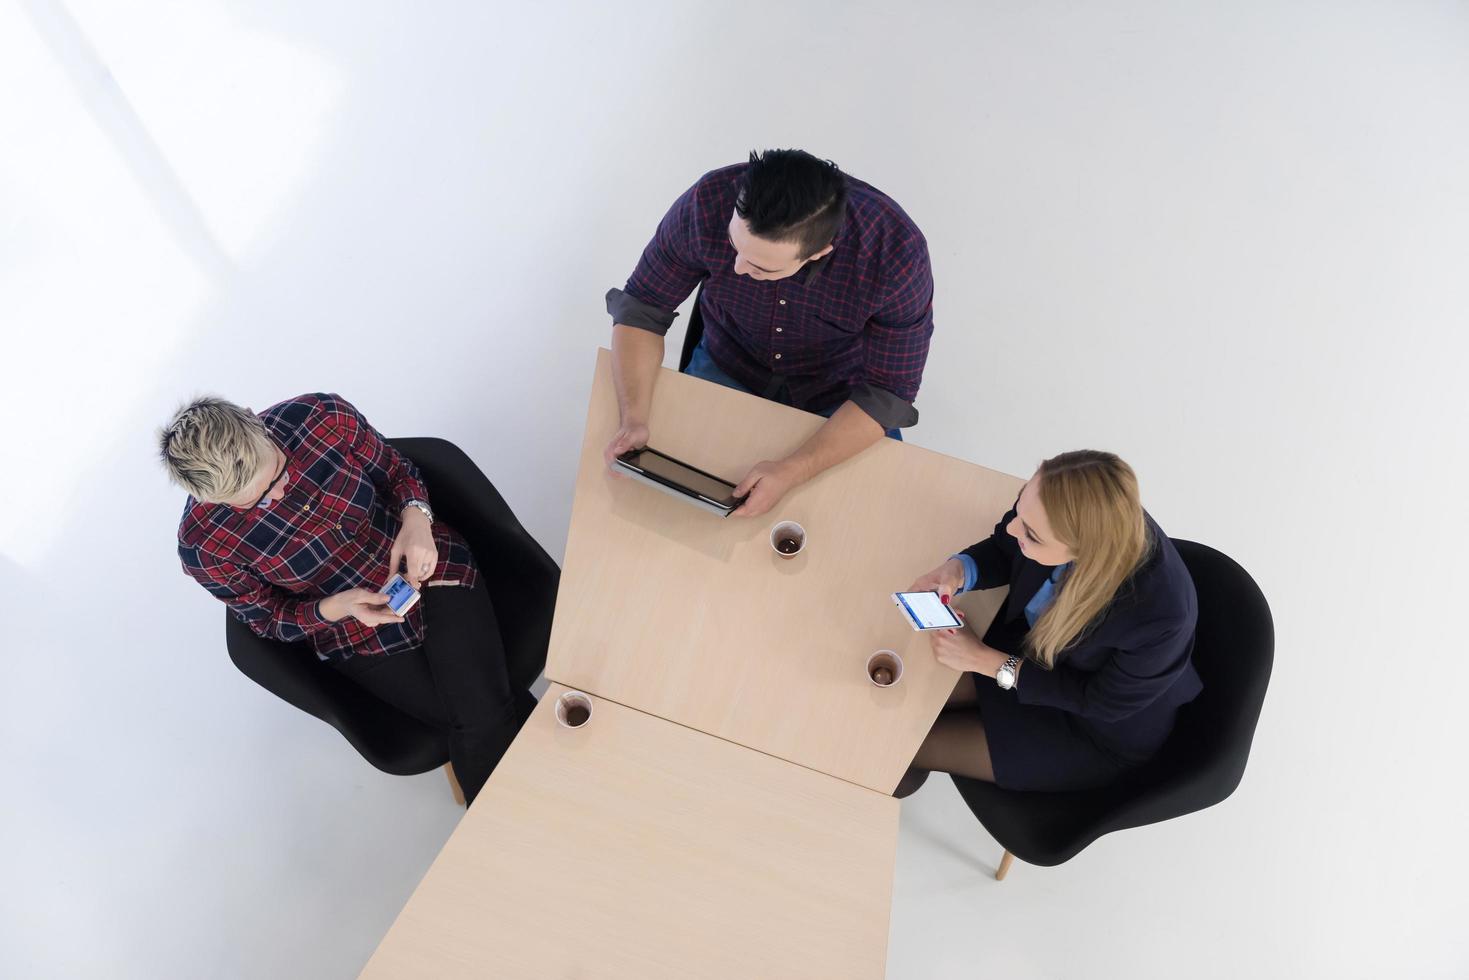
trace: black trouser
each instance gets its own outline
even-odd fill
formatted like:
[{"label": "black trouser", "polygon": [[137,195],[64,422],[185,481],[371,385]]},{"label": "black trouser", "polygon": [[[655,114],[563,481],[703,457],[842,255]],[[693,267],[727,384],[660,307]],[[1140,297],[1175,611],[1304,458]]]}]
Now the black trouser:
[{"label": "black trouser", "polygon": [[522,651],[518,662],[508,662],[492,604],[482,578],[473,589],[452,586],[424,587],[422,601],[426,635],[421,648],[389,655],[352,657],[344,661],[330,661],[334,668],[377,697],[447,734],[451,761],[466,801],[471,803],[536,704],[527,688],[544,666],[544,651]]}]

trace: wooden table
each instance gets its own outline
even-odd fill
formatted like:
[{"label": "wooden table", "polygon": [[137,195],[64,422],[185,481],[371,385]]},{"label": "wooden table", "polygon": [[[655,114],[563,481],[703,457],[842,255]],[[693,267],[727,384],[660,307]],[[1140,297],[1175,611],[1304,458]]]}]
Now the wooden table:
[{"label": "wooden table", "polygon": [[575,731],[557,726],[552,703],[565,688],[554,684],[434,863],[363,972],[365,978],[636,978],[880,978],[884,972],[899,804],[893,799],[598,698],[590,722]]},{"label": "wooden table", "polygon": [[[907,626],[889,597],[949,555],[987,535],[1018,493],[1022,480],[1005,474],[888,439],[793,491],[769,514],[755,519],[719,518],[607,471],[601,453],[619,424],[607,350],[598,354],[546,676],[669,720],[882,792],[891,793],[958,677],[933,659],[926,637]],[[825,421],[816,416],[664,369],[658,379],[650,417],[651,446],[734,482],[758,461],[785,457]],[[906,664],[902,681],[892,689],[877,689],[866,678],[864,662],[878,648],[897,649]],[[801,522],[810,537],[804,554],[784,560],[769,547],[769,530],[784,518]],[[1005,590],[963,596],[961,607],[977,624],[989,621]]]}]

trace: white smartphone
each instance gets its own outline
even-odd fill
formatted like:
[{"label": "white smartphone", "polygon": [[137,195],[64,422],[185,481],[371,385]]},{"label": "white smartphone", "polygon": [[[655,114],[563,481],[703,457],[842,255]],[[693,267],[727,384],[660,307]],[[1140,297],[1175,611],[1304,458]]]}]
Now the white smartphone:
[{"label": "white smartphone", "polygon": [[943,603],[938,592],[906,592],[894,593],[892,599],[916,631],[924,631],[959,627],[963,625],[949,606]]},{"label": "white smartphone", "polygon": [[401,574],[395,574],[382,591],[388,596],[388,608],[394,613],[403,617],[420,600],[420,593],[411,586]]}]

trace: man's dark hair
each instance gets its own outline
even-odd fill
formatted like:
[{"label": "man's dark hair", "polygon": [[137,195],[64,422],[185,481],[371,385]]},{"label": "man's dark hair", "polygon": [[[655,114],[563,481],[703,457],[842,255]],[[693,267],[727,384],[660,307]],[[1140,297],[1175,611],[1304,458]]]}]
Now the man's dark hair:
[{"label": "man's dark hair", "polygon": [[834,162],[819,159],[804,151],[791,149],[777,149],[750,153],[749,165],[739,182],[735,208],[738,215],[747,222],[752,234],[767,241],[796,243],[805,259],[829,245],[845,219],[848,194],[846,178]]}]

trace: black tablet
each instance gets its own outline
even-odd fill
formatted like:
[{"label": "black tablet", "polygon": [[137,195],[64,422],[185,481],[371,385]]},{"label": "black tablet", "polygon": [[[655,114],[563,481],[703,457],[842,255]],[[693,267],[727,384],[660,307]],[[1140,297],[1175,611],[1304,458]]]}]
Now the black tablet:
[{"label": "black tablet", "polygon": [[615,462],[618,468],[632,478],[718,515],[726,516],[742,503],[744,499],[734,497],[735,485],[648,447],[624,453]]}]

